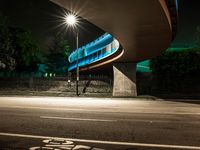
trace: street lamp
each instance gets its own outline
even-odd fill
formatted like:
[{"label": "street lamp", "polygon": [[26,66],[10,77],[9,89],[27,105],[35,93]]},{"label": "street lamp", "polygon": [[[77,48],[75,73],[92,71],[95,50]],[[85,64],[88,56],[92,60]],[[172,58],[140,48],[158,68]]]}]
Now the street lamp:
[{"label": "street lamp", "polygon": [[[76,44],[77,48],[76,53],[76,95],[79,96],[78,87],[79,77],[79,73],[78,58],[78,52],[79,40],[78,33],[78,29],[76,29]],[[72,14],[70,14],[66,16],[65,20],[67,25],[72,27],[76,27],[78,22],[77,19],[78,18],[74,15]]]},{"label": "street lamp", "polygon": [[72,26],[76,26],[77,24],[77,19],[75,15],[71,14],[70,14],[66,16],[66,21],[67,25]]}]

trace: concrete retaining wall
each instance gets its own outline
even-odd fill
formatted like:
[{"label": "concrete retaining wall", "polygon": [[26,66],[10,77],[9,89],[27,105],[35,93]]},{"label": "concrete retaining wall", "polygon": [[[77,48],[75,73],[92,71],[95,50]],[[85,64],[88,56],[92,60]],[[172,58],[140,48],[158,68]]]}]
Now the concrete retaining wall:
[{"label": "concrete retaining wall", "polygon": [[[7,93],[13,93],[14,91],[35,92],[44,92],[52,94],[54,93],[56,94],[60,93],[64,96],[73,96],[76,92],[76,83],[77,82],[73,81],[69,84],[67,80],[67,78],[0,78],[0,91],[7,91]],[[103,80],[85,80],[87,79],[79,81],[79,92],[82,96],[86,95],[105,96],[111,96],[112,92],[112,86],[110,83]]]}]

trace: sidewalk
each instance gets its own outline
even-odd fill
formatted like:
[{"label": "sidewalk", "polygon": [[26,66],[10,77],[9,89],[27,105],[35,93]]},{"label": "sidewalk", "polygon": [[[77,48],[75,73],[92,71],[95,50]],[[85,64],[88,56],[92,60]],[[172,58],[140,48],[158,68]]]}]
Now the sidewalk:
[{"label": "sidewalk", "polygon": [[[7,89],[5,90],[0,90],[0,97],[8,97],[6,96],[14,97],[12,96],[21,97],[35,97],[39,96],[44,97],[77,97],[77,96],[76,93],[77,92],[73,92],[55,91],[36,91],[24,89],[25,90]],[[81,93],[78,97],[82,97],[95,98],[107,98],[122,99],[131,100],[135,99],[144,100],[163,100],[161,99],[153,96],[147,95],[143,95],[132,97],[114,97],[113,98],[112,93]]]}]

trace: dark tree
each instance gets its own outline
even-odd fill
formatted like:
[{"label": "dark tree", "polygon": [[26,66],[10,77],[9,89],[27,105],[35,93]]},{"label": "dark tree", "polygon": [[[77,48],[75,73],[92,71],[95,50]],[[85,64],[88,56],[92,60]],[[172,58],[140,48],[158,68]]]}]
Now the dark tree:
[{"label": "dark tree", "polygon": [[16,65],[15,59],[13,57],[15,49],[14,48],[12,44],[12,34],[10,33],[7,21],[7,18],[1,15],[0,16],[0,71],[11,71],[15,69]]},{"label": "dark tree", "polygon": [[196,37],[196,44],[198,49],[200,50],[200,26],[197,26]]},{"label": "dark tree", "polygon": [[68,66],[68,57],[70,53],[71,50],[70,49],[68,42],[63,33],[56,33],[54,36],[52,44],[52,46],[50,47],[48,59],[49,61],[48,65],[49,69],[49,73],[50,72],[62,75],[65,74],[66,74]]},{"label": "dark tree", "polygon": [[28,71],[32,72],[37,71],[37,65],[42,62],[43,58],[43,55],[39,46],[37,43],[33,38],[30,32],[22,28],[16,27],[10,27],[8,24],[7,18],[1,15],[0,18],[0,70],[3,71]]},{"label": "dark tree", "polygon": [[42,63],[43,59],[44,59],[43,54],[40,48],[38,43],[34,40],[30,32],[22,28],[18,28],[14,27],[16,28],[10,28],[10,32],[12,33],[12,44],[15,50],[14,53],[14,57],[16,61],[17,64],[16,69],[18,71],[31,71],[29,72],[37,71],[38,65],[40,63]]}]

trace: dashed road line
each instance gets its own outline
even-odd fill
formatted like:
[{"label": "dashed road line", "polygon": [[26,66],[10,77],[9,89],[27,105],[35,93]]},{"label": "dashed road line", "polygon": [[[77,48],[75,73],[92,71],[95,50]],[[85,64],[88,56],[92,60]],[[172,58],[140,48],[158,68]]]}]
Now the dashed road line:
[{"label": "dashed road line", "polygon": [[122,142],[110,141],[94,140],[81,139],[65,138],[56,137],[44,136],[30,135],[22,134],[6,133],[0,133],[0,136],[4,136],[19,137],[27,138],[44,139],[59,139],[72,141],[76,142],[89,143],[104,144],[113,145],[130,146],[142,147],[157,148],[165,148],[186,150],[200,150],[200,146],[192,146],[176,145],[171,145],[159,144],[155,144],[139,143]]},{"label": "dashed road line", "polygon": [[62,120],[66,120],[81,121],[87,121],[102,122],[115,122],[118,120],[111,120],[97,119],[90,119],[76,118],[70,118],[60,117],[46,116],[40,116],[40,118],[45,119],[51,119]]}]

